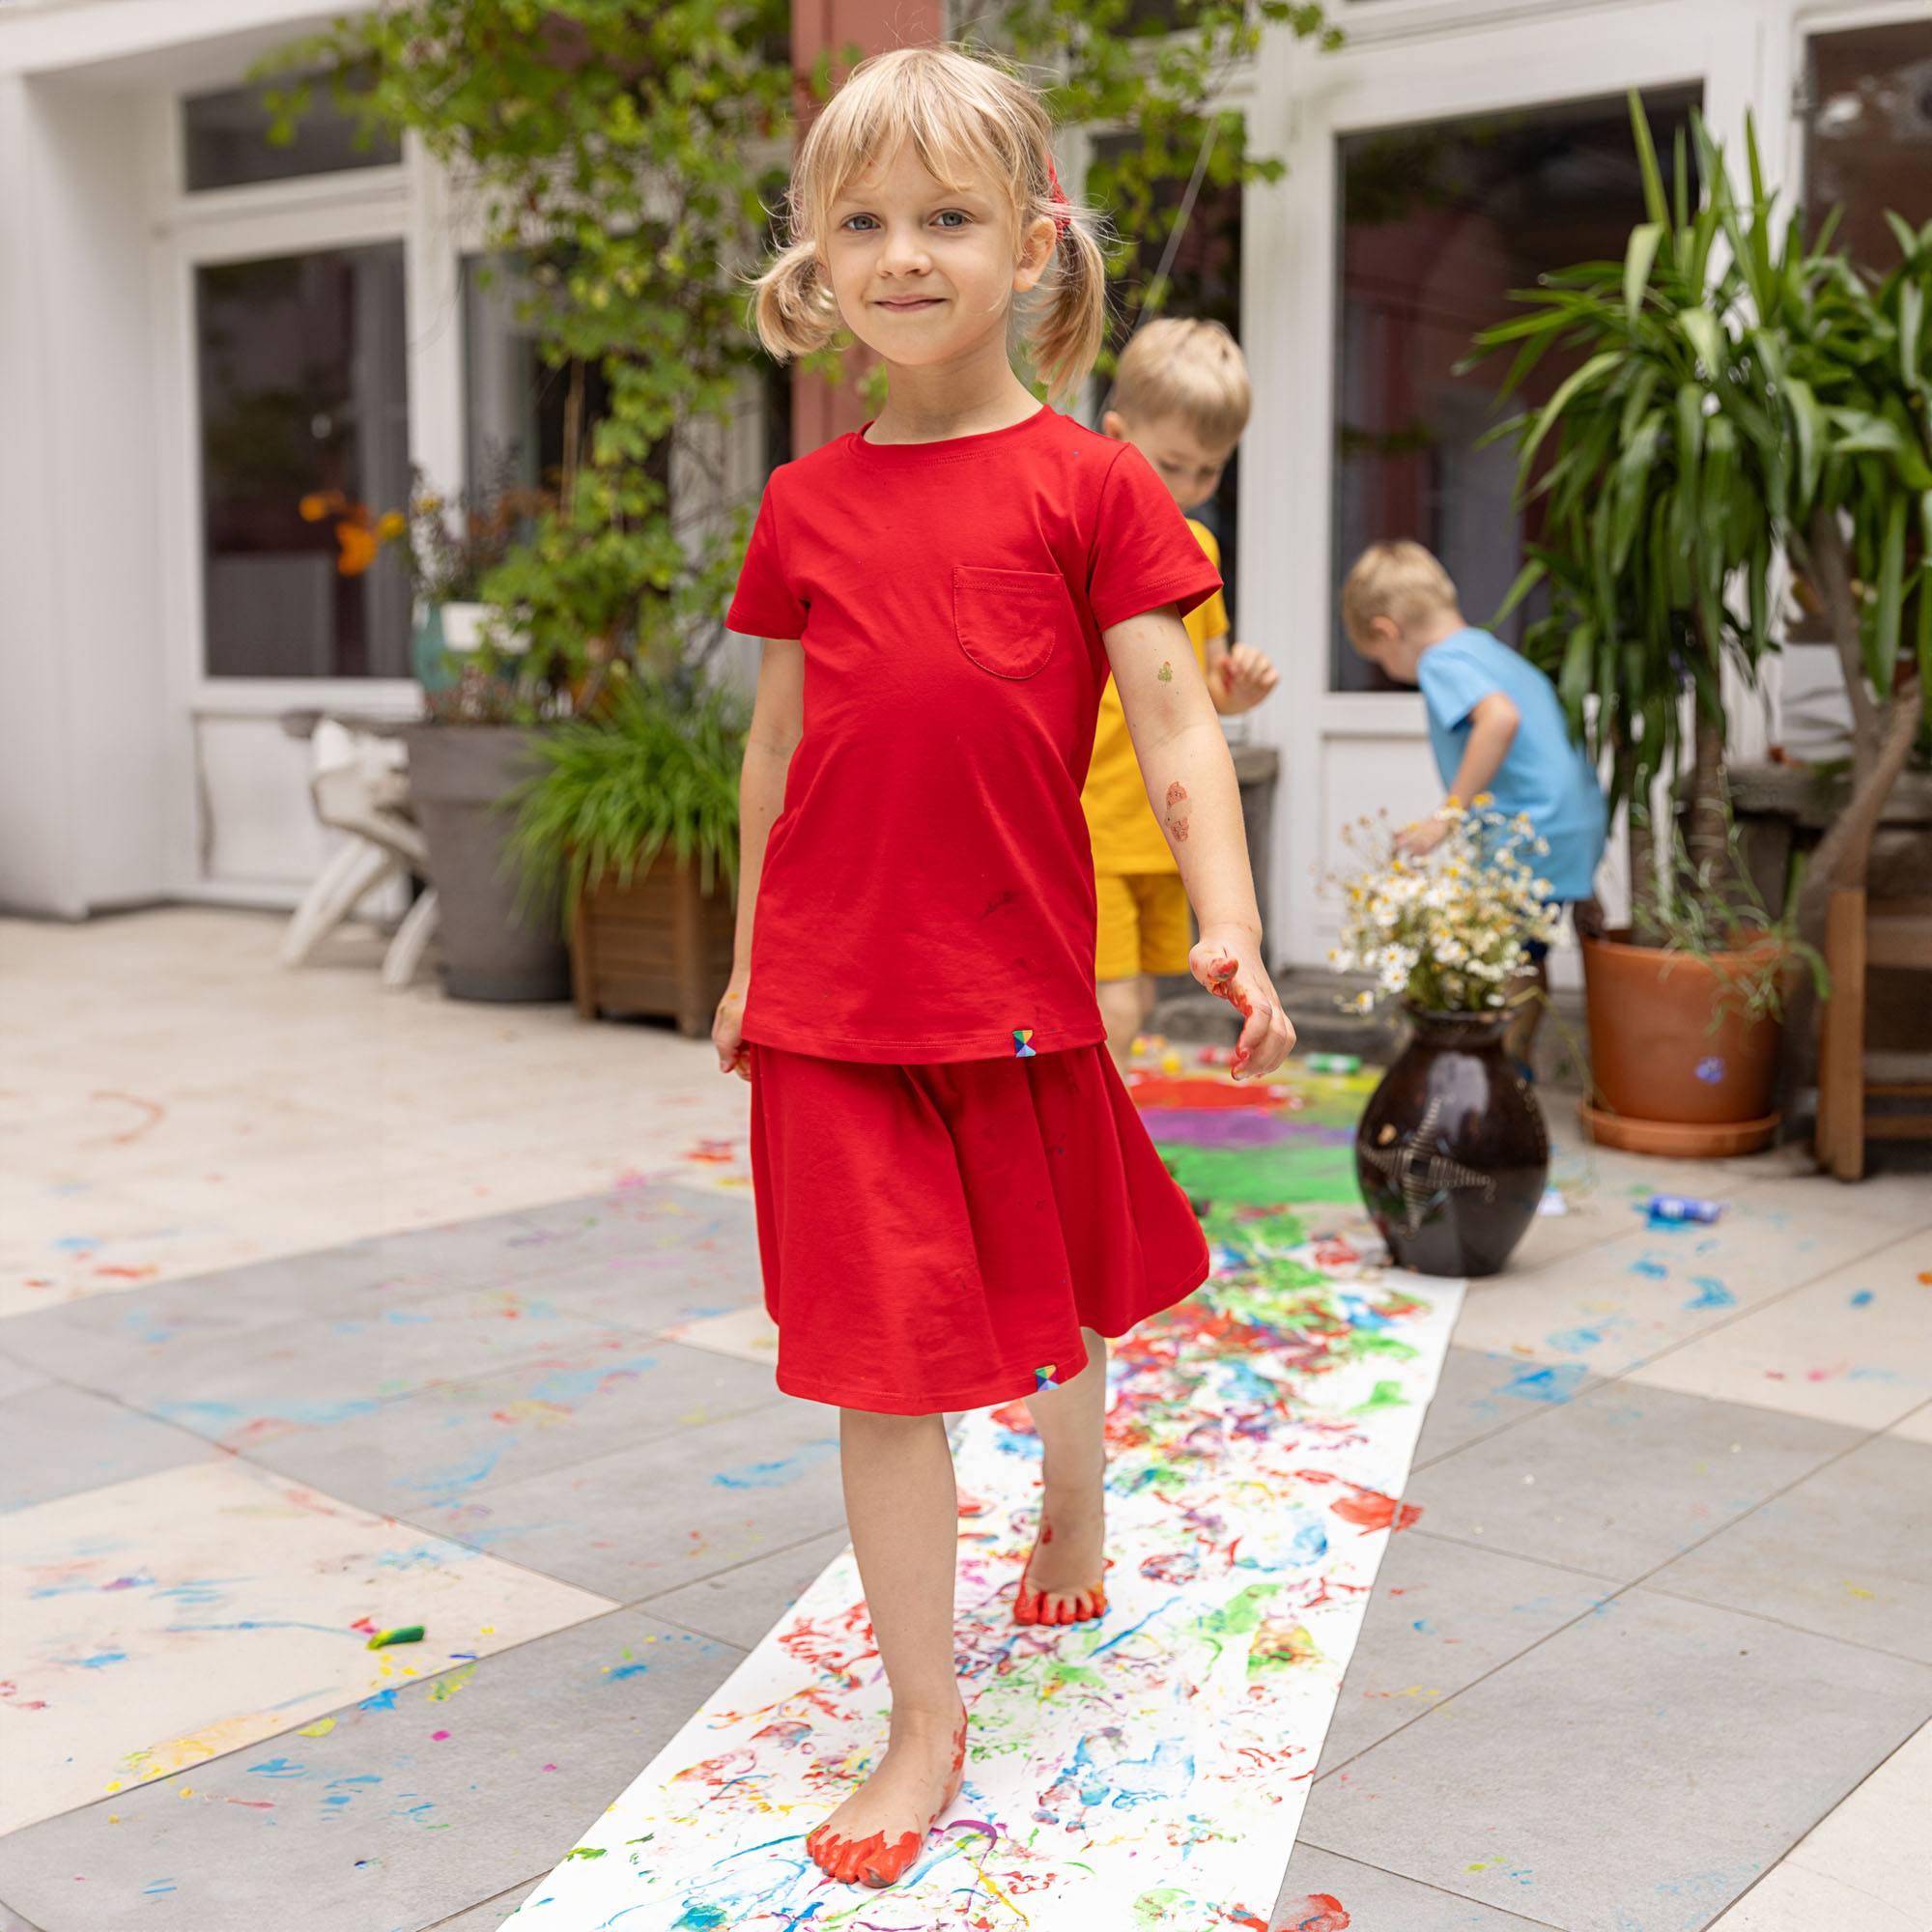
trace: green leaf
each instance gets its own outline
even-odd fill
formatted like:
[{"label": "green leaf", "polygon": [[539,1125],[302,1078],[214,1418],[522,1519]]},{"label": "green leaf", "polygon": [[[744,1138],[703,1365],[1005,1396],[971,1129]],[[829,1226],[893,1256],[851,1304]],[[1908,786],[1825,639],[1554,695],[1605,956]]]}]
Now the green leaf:
[{"label": "green leaf", "polygon": [[1670,225],[1670,211],[1666,200],[1646,113],[1638,90],[1633,88],[1628,91],[1628,105],[1640,170],[1645,207],[1649,221],[1662,230]]},{"label": "green leaf", "polygon": [[1628,245],[1624,265],[1623,291],[1625,307],[1634,321],[1640,310],[1652,265],[1664,231],[1658,222],[1647,222],[1633,229]]},{"label": "green leaf", "polygon": [[1540,559],[1532,558],[1520,571],[1492,619],[1490,627],[1492,631],[1503,624],[1532,588],[1542,582],[1547,574],[1547,566]]},{"label": "green leaf", "polygon": [[1726,362],[1723,353],[1721,332],[1716,316],[1707,308],[1700,306],[1684,311],[1677,319],[1677,326],[1690,345],[1699,361],[1712,380],[1721,380],[1725,374]]},{"label": "green leaf", "polygon": [[1886,210],[1885,218],[1899,245],[1903,256],[1908,262],[1915,257],[1920,247],[1918,234],[1904,218],[1892,211]]},{"label": "green leaf", "polygon": [[1823,454],[1829,431],[1815,394],[1809,384],[1800,377],[1787,376],[1782,384],[1789,404],[1799,450],[1800,467],[1798,514],[1806,514],[1817,491]]},{"label": "green leaf", "polygon": [[1591,357],[1561,384],[1537,418],[1535,426],[1519,455],[1519,475],[1526,475],[1536,450],[1571,401],[1624,359],[1623,351],[1605,351]]}]

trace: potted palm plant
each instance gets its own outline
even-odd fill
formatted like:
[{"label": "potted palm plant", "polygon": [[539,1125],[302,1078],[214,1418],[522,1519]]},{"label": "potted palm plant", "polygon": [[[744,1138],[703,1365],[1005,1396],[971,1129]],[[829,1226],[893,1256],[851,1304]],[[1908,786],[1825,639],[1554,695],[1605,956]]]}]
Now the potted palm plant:
[{"label": "potted palm plant", "polygon": [[[1497,428],[1517,445],[1519,497],[1541,525],[1505,612],[1538,584],[1547,586],[1548,611],[1527,627],[1524,647],[1554,678],[1575,730],[1601,761],[1613,806],[1628,807],[1633,909],[1629,929],[1582,941],[1596,1094],[1582,1111],[1596,1138],[1645,1152],[1715,1156],[1765,1145],[1778,1126],[1772,1105],[1784,1001],[1802,953],[1789,925],[1766,919],[1736,858],[1728,811],[1723,688],[1727,670],[1750,684],[1775,641],[1773,567],[1806,500],[1805,454],[1776,399],[1782,366],[1768,328],[1783,300],[1799,300],[1806,265],[1795,226],[1776,245],[1753,133],[1747,128],[1750,195],[1740,204],[1719,148],[1694,120],[1696,173],[1680,139],[1669,195],[1635,95],[1630,106],[1649,218],[1632,232],[1622,262],[1582,263],[1517,298],[1529,311],[1478,336],[1476,357],[1512,351],[1506,396],[1549,354],[1572,364],[1547,402]],[[1652,800],[1668,798],[1661,824]]]},{"label": "potted palm plant", "polygon": [[520,788],[513,844],[530,890],[541,895],[561,877],[563,923],[570,940],[574,995],[580,1014],[669,1016],[691,1037],[704,1034],[730,975],[738,850],[738,777],[748,718],[744,698],[728,688],[617,673],[594,711],[547,733],[536,745],[537,775]]}]

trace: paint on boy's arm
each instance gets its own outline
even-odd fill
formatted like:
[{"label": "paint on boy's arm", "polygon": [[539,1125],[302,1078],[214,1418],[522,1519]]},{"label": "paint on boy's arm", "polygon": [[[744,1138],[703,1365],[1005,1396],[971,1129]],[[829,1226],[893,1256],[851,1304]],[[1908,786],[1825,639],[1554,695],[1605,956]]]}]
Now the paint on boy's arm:
[{"label": "paint on boy's arm", "polygon": [[1183,842],[1188,838],[1189,818],[1186,809],[1188,795],[1183,784],[1178,781],[1170,783],[1165,796],[1166,809],[1165,817],[1167,829],[1177,842]]},{"label": "paint on boy's arm", "polygon": [[1173,668],[1171,661],[1163,661],[1156,674],[1159,682],[1172,682],[1174,674]]}]

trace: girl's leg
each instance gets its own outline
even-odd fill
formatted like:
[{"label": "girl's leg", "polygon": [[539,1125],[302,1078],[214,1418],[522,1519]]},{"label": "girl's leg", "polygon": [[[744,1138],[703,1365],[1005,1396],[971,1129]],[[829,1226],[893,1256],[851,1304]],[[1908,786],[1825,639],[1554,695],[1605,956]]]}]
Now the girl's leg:
[{"label": "girl's leg", "polygon": [[875,1771],[807,1841],[816,1861],[835,1876],[861,1883],[890,1884],[914,1861],[949,1793],[963,1753],[965,1718],[956,1676],[953,1621],[957,1542],[957,1494],[943,1416],[903,1417],[845,1408],[841,1413],[841,1469],[848,1520],[873,1632],[893,1695],[888,1750]]},{"label": "girl's leg", "polygon": [[1026,1573],[1026,1588],[1040,1599],[1037,1622],[1055,1624],[1092,1613],[1092,1597],[1104,1577],[1104,1500],[1107,1343],[1095,1330],[1082,1329],[1088,1354],[1087,1368],[1069,1381],[1028,1397],[1027,1405],[1043,1446],[1042,1531]]}]

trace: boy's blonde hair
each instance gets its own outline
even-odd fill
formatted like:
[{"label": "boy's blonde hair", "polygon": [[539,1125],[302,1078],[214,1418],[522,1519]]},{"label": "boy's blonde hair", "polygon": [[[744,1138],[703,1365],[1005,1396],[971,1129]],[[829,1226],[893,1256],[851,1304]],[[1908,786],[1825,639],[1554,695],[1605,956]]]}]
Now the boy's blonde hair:
[{"label": "boy's blonde hair", "polygon": [[1456,586],[1436,557],[1426,548],[1410,539],[1373,543],[1355,562],[1342,588],[1342,613],[1344,628],[1352,642],[1360,643],[1374,618],[1390,617],[1400,628],[1459,606]]},{"label": "boy's blonde hair", "polygon": [[1161,317],[1141,325],[1121,354],[1112,390],[1112,407],[1130,421],[1145,424],[1165,417],[1179,417],[1209,448],[1232,449],[1245,429],[1251,411],[1251,386],[1244,356],[1228,329],[1217,321]]},{"label": "boy's blonde hair", "polygon": [[1055,399],[1077,386],[1096,356],[1106,324],[1105,267],[1097,216],[1056,194],[1050,173],[1052,124],[1037,91],[1016,70],[957,46],[915,46],[883,52],[860,64],[814,120],[795,157],[785,207],[787,242],[754,283],[753,321],[766,349],[781,359],[809,353],[830,341],[839,321],[820,252],[832,204],[850,183],[907,145],[933,178],[955,187],[985,177],[1009,198],[1016,237],[1042,214],[1065,222],[1046,271],[1032,293],[1015,300],[1020,339]]}]

